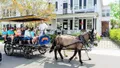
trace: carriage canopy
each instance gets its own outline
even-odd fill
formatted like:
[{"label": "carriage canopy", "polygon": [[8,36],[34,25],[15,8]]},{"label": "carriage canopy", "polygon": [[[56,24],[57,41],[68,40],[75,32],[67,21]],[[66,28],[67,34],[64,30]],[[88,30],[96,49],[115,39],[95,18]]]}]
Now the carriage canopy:
[{"label": "carriage canopy", "polygon": [[0,19],[0,23],[2,21],[10,22],[8,21],[17,22],[26,22],[39,21],[43,20],[46,21],[48,19],[46,18],[41,18],[37,16],[33,15],[28,15],[26,16],[20,16],[16,17],[4,18]]}]

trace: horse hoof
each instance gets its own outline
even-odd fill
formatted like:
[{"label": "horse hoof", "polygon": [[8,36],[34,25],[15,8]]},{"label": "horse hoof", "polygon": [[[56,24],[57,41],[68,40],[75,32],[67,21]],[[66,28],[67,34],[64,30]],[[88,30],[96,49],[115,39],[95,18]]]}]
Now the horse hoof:
[{"label": "horse hoof", "polygon": [[56,62],[58,59],[59,58],[55,58]]},{"label": "horse hoof", "polygon": [[91,58],[88,59],[91,60]]}]

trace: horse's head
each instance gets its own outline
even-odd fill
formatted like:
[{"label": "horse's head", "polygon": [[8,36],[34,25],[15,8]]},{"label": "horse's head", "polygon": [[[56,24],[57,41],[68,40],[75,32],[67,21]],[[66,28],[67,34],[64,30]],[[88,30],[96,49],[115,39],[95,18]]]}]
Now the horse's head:
[{"label": "horse's head", "polygon": [[93,31],[89,31],[89,35],[90,43],[93,44],[96,36],[95,37],[94,29],[91,30]]}]

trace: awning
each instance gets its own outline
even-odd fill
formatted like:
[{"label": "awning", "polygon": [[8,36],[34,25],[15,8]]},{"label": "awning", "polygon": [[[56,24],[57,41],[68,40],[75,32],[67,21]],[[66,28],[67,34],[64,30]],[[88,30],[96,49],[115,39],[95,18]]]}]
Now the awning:
[{"label": "awning", "polygon": [[8,21],[19,22],[29,22],[36,21],[47,20],[43,18],[39,18],[38,16],[30,15],[26,15],[28,16],[21,16],[17,17],[5,18],[0,19],[0,23],[2,21],[10,22]]}]

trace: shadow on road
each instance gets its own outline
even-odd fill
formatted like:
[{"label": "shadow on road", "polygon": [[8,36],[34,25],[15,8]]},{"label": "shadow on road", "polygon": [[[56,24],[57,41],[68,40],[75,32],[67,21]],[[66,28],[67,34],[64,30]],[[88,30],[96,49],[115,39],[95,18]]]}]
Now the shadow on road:
[{"label": "shadow on road", "polygon": [[18,67],[22,68],[30,65],[34,62],[38,62],[38,60],[42,60],[46,58],[45,57],[40,55],[34,55],[34,58],[32,59],[25,59],[24,57],[18,56],[7,56],[4,54],[2,54],[3,59],[1,63],[0,61],[0,68],[14,68]]},{"label": "shadow on road", "polygon": [[81,64],[77,61],[75,60],[71,61],[71,63],[68,62],[68,59],[64,59],[64,62],[56,61],[52,60],[54,61],[48,61],[44,63],[44,68],[80,68],[78,67],[90,68],[94,66],[96,65],[94,64],[90,64],[84,63],[84,65],[82,67]]}]

